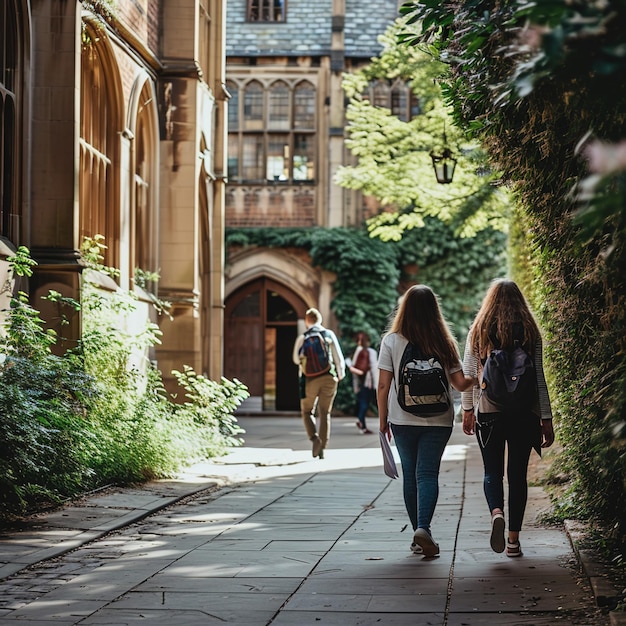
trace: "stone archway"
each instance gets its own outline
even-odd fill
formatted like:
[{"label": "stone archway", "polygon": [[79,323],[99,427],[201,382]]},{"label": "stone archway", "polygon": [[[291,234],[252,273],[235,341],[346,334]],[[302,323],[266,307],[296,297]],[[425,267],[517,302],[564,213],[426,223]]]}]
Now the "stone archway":
[{"label": "stone archway", "polygon": [[260,277],[240,287],[227,298],[225,306],[224,369],[226,378],[239,378],[248,388],[252,397],[247,403],[250,410],[269,411],[299,411],[299,403],[297,369],[292,360],[292,349],[298,330],[298,320],[303,318],[307,307],[303,299],[287,287],[267,277]]}]

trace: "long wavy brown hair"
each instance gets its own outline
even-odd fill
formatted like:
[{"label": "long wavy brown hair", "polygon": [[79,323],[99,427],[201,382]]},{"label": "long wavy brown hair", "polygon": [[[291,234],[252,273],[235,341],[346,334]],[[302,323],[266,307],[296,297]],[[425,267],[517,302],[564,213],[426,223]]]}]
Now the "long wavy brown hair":
[{"label": "long wavy brown hair", "polygon": [[433,291],[426,285],[414,285],[407,290],[401,300],[394,318],[390,326],[389,332],[399,334],[418,347],[426,354],[437,356],[444,366],[451,367],[459,363],[460,358],[457,344],[441,312],[437,298]]},{"label": "long wavy brown hair", "polygon": [[495,347],[507,349],[513,348],[516,340],[520,340],[519,333],[523,332],[522,344],[528,352],[532,353],[539,334],[539,329],[528,304],[523,294],[515,282],[505,279],[498,279],[493,282],[488,290],[483,302],[469,331],[472,350],[483,359],[487,357],[491,350]]}]

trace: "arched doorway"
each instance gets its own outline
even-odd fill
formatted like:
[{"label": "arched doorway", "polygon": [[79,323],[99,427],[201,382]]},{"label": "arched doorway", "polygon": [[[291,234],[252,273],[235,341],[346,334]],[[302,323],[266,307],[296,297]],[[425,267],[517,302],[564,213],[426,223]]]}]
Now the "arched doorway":
[{"label": "arched doorway", "polygon": [[225,317],[224,369],[226,378],[239,378],[248,388],[254,404],[265,411],[287,411],[299,409],[299,401],[297,369],[292,360],[292,350],[297,334],[297,319],[303,319],[307,306],[303,300],[288,288],[268,278],[260,278],[244,286],[235,292],[226,300]]}]

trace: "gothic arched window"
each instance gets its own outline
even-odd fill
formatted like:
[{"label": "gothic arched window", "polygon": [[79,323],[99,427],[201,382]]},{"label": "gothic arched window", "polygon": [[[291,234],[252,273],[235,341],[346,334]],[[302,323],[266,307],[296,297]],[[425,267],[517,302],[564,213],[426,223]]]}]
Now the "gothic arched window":
[{"label": "gothic arched window", "polygon": [[107,57],[108,48],[101,36],[88,24],[86,37],[82,48],[81,65],[80,115],[79,228],[80,238],[104,235],[107,248],[104,261],[108,265],[118,266],[118,260],[116,256],[118,231],[117,207],[114,163],[119,150],[119,125],[115,94],[113,71]]},{"label": "gothic arched window", "polygon": [[[131,247],[131,271],[138,269],[153,272],[158,270],[157,257],[156,222],[158,218],[158,209],[156,200],[157,186],[157,169],[156,156],[158,152],[157,117],[154,94],[150,83],[146,81],[141,90],[138,101],[135,132],[133,201],[131,205],[131,231],[130,235]],[[154,285],[148,285],[144,288],[150,289]]]}]

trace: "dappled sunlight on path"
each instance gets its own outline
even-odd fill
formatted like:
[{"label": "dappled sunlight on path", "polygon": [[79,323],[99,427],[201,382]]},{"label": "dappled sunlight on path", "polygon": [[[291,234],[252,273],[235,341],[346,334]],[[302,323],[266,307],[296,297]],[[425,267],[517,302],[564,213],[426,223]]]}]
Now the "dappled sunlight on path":
[{"label": "dappled sunlight on path", "polygon": [[[274,421],[263,423],[263,418],[249,418],[244,421],[247,431],[256,431],[245,435],[246,442],[243,447],[231,448],[228,454],[208,461],[195,464],[178,478],[183,479],[185,475],[192,477],[222,478],[230,482],[245,482],[270,478],[362,468],[379,468],[382,474],[382,455],[376,435],[370,437],[361,435],[355,432],[352,418],[335,418],[333,425],[334,430],[329,448],[325,452],[325,459],[312,458],[311,449],[295,450],[290,447],[256,447],[254,443],[261,443],[260,439],[280,443],[281,437],[290,436],[293,443],[293,429],[301,429],[299,418],[285,418],[285,430],[272,436],[269,431],[276,426]],[[442,462],[465,460],[468,445],[450,444],[446,449]],[[392,450],[397,463],[399,463],[398,453],[392,441]],[[303,446],[307,443],[303,435]]]}]

